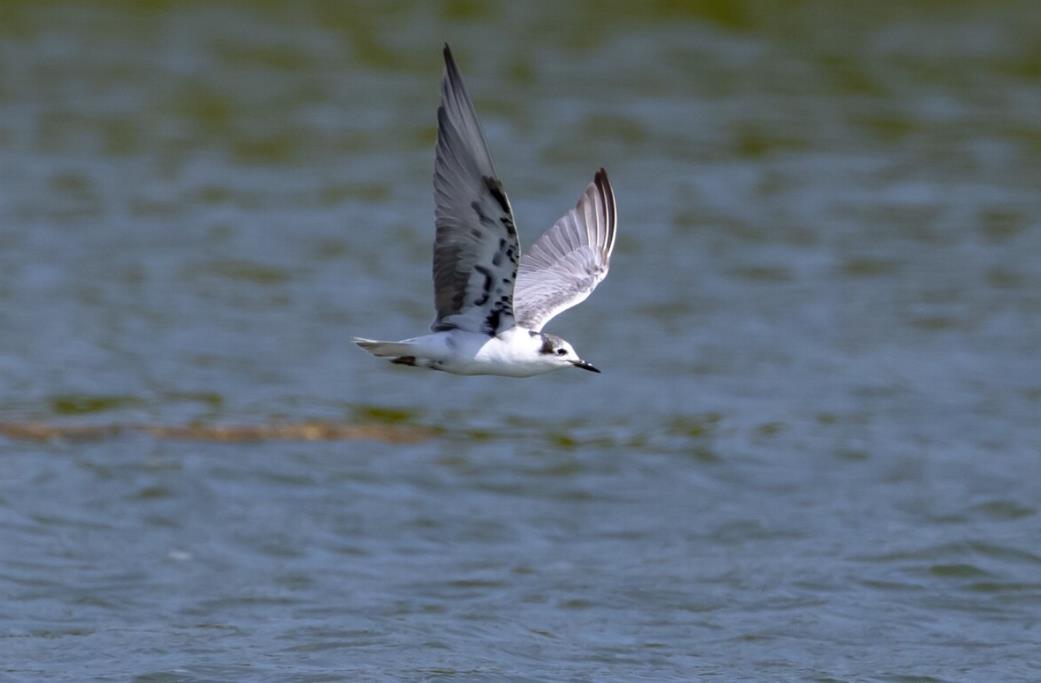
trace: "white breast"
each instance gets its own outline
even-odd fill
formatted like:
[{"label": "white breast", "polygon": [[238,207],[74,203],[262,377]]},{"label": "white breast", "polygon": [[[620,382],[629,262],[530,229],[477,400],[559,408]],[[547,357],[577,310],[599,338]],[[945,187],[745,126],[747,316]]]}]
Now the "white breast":
[{"label": "white breast", "polygon": [[547,372],[555,368],[552,364],[548,364],[539,352],[542,340],[537,336],[532,337],[528,330],[521,328],[512,328],[501,335],[493,337],[455,330],[450,334],[459,335],[454,341],[457,347],[459,367],[451,370],[463,374],[488,374],[525,377]]}]

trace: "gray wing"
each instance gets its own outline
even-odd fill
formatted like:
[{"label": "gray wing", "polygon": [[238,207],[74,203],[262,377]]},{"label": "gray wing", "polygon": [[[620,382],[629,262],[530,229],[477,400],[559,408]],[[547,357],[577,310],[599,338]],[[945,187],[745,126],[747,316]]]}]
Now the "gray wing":
[{"label": "gray wing", "polygon": [[433,267],[437,316],[431,327],[435,331],[458,328],[493,335],[514,325],[512,297],[520,253],[511,207],[496,173],[474,110],[447,44],[444,49],[445,68],[441,104],[438,110],[438,129],[434,178],[436,221]]},{"label": "gray wing", "polygon": [[522,258],[517,278],[514,305],[519,326],[538,331],[553,317],[585,300],[607,275],[611,253],[614,247],[617,219],[614,193],[605,171],[601,168],[578,201],[576,207],[563,216],[535,242]]}]

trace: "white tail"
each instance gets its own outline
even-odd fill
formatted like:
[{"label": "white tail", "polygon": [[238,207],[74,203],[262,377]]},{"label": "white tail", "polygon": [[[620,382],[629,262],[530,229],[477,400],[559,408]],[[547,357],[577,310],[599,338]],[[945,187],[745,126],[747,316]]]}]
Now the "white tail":
[{"label": "white tail", "polygon": [[412,355],[413,346],[408,343],[372,340],[368,339],[354,337],[353,341],[363,349],[378,357],[395,357]]}]

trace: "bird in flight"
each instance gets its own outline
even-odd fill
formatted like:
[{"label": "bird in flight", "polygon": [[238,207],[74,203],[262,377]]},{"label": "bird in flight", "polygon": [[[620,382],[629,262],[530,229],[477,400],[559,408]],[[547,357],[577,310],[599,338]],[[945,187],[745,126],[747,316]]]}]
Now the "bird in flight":
[{"label": "bird in flight", "polygon": [[430,334],[394,342],[353,338],[362,349],[393,363],[471,376],[480,374],[527,377],[567,367],[601,372],[580,357],[566,340],[542,331],[545,324],[560,313],[584,301],[607,274],[615,239],[617,218],[614,193],[606,172],[600,168],[575,205],[538,239],[522,257],[511,206],[497,175],[471,100],[466,91],[449,47],[445,45],[441,103],[439,107],[434,180],[436,227],[433,264],[436,314]]}]

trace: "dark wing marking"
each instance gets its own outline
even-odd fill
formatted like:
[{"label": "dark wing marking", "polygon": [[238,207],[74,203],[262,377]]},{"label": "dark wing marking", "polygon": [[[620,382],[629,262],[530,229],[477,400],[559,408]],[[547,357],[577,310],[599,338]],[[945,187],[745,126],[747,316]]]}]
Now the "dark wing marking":
[{"label": "dark wing marking", "polygon": [[518,325],[538,331],[553,317],[585,300],[607,274],[611,254],[614,247],[617,221],[615,197],[605,170],[600,168],[575,207],[562,217],[534,243],[521,260],[516,286],[514,306]]},{"label": "dark wing marking", "polygon": [[445,68],[441,104],[438,110],[438,129],[434,178],[437,229],[434,247],[433,270],[437,316],[431,327],[435,331],[458,328],[493,335],[514,325],[513,293],[520,253],[511,207],[496,173],[471,101],[466,91],[448,45],[444,49]]}]

